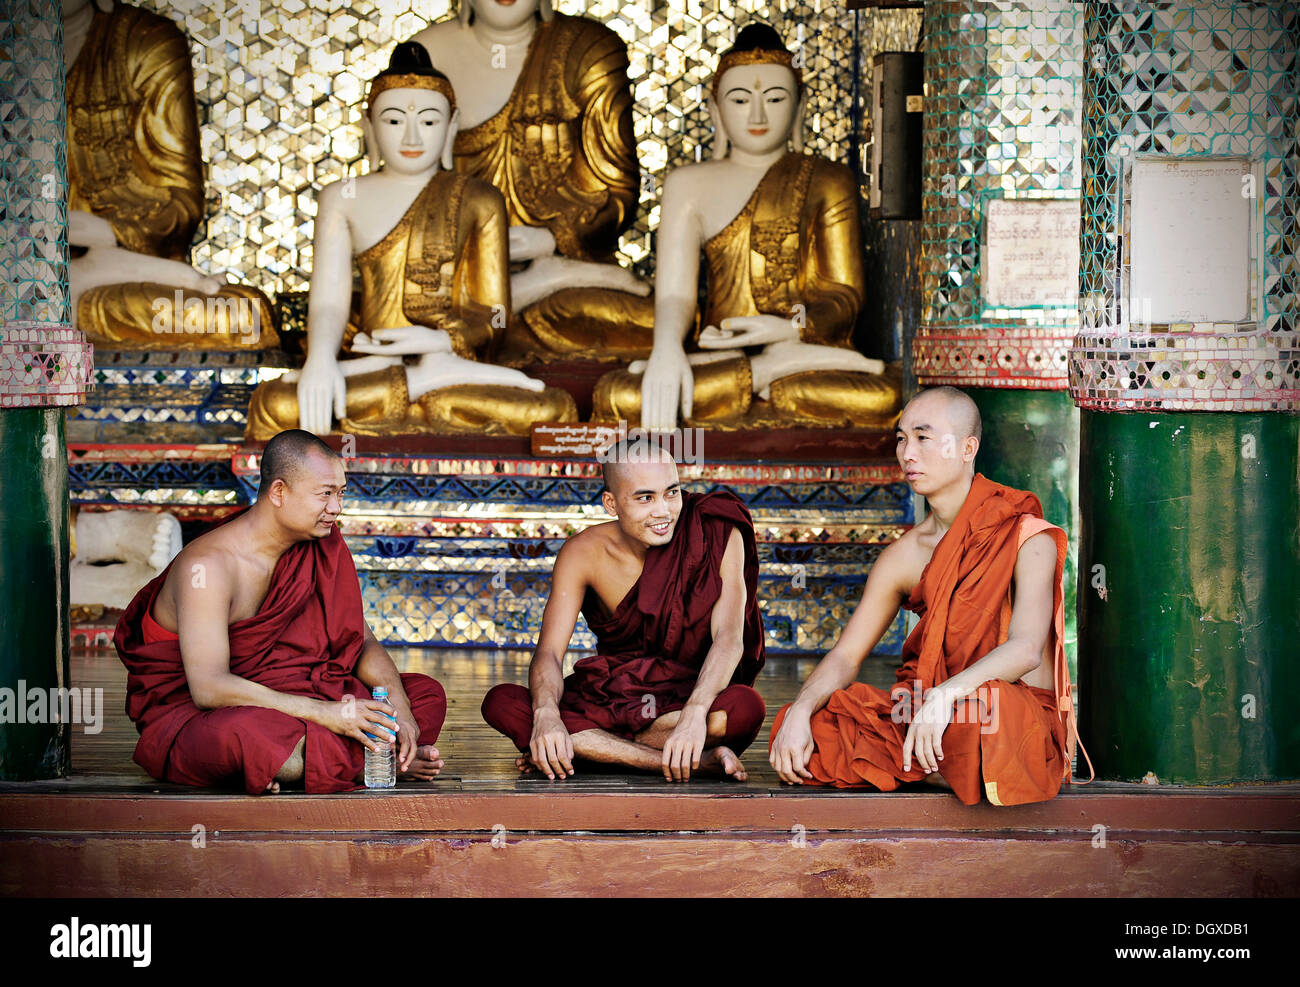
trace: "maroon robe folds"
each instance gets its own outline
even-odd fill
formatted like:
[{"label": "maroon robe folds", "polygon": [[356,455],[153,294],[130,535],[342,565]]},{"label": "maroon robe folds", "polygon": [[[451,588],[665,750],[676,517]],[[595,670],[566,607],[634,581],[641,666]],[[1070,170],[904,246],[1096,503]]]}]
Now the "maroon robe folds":
[{"label": "maroon robe folds", "polygon": [[670,543],[647,550],[642,574],[613,613],[609,614],[597,595],[589,589],[582,610],[597,641],[597,655],[578,660],[566,680],[560,710],[575,712],[598,728],[628,735],[644,730],[654,718],[683,707],[693,690],[712,643],[711,617],[722,590],[721,564],[732,529],[740,530],[744,544],[744,575],[746,594],[742,658],[730,682],[751,686],[764,662],[764,637],[757,593],[758,559],[752,520],[742,501],[732,491],[720,489],[704,494],[684,493],[682,508]]},{"label": "maroon robe folds", "polygon": [[[363,768],[364,749],[358,741],[272,709],[244,705],[201,711],[191,699],[177,639],[147,641],[144,622],[170,570],[170,566],[136,594],[116,626],[114,643],[128,671],[127,712],[141,733],[133,759],[154,778],[192,784],[214,784],[240,777],[250,795],[264,791],[306,730],[304,789],[309,793],[328,793],[358,789],[356,778]],[[278,559],[265,599],[256,615],[229,625],[230,672],[280,692],[337,702],[350,695],[362,701],[371,697],[370,689],[354,675],[364,646],[365,627],[359,583],[352,557],[337,526],[326,538],[295,544]],[[419,744],[434,744],[445,715],[446,701],[440,685],[426,675],[401,676],[420,732]]]}]

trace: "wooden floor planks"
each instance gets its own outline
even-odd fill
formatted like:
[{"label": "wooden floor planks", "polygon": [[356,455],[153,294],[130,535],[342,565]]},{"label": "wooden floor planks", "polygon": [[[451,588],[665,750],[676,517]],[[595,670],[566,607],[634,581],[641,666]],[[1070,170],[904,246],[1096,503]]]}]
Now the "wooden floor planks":
[{"label": "wooden floor planks", "polygon": [[[463,789],[485,790],[554,784],[539,778],[521,779],[513,764],[514,746],[484,722],[480,710],[483,697],[492,686],[503,681],[526,684],[530,653],[516,650],[392,648],[390,652],[401,671],[429,674],[442,684],[448,696],[448,715],[438,746],[447,764],[444,774],[448,782],[455,778]],[[95,735],[73,727],[72,760],[74,780],[94,786],[157,785],[131,759],[138,733],[125,715],[125,669],[112,648],[79,648],[72,651],[71,676],[74,687],[103,688],[104,713],[102,730]],[[750,777],[746,787],[780,787],[780,782],[767,761],[768,734],[777,710],[793,699],[803,679],[811,672],[816,660],[784,657],[769,658],[755,685],[767,703],[768,717],[758,738],[743,759]],[[583,773],[563,783],[574,790],[593,791],[666,784],[660,779],[615,773]],[[884,686],[892,682],[895,659],[874,656],[864,663],[861,680]],[[693,786],[730,785],[736,784],[696,781]]]}]

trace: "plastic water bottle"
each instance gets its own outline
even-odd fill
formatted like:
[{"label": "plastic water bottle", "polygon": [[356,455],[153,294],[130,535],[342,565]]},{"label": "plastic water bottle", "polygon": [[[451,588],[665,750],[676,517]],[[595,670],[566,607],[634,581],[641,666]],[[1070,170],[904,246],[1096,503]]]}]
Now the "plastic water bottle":
[{"label": "plastic water bottle", "polygon": [[[366,788],[375,789],[393,788],[396,784],[396,754],[394,742],[386,737],[377,737],[367,732],[368,737],[378,742],[379,751],[365,750],[364,780]],[[384,687],[376,687],[373,691],[373,700],[388,704],[388,690]]]}]

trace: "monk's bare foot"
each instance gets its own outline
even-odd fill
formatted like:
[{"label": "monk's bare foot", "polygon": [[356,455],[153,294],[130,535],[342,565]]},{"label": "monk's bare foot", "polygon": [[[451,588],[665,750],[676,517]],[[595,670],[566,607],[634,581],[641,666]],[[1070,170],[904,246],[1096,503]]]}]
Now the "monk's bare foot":
[{"label": "monk's bare foot", "polygon": [[952,791],[951,785],[947,782],[939,772],[935,771],[925,776],[924,781],[928,785]]},{"label": "monk's bare foot", "polygon": [[515,765],[522,774],[530,774],[534,773],[538,770],[528,755],[521,755],[515,759]]},{"label": "monk's bare foot", "polygon": [[273,778],[264,791],[266,794],[278,794],[280,791],[280,785],[278,781]]},{"label": "monk's bare foot", "polygon": [[723,746],[716,746],[705,750],[701,758],[698,773],[718,777],[730,777],[737,781],[743,781],[747,779],[747,774],[738,756],[728,748]]},{"label": "monk's bare foot", "polygon": [[415,756],[406,770],[401,772],[398,776],[400,780],[408,780],[425,781],[432,780],[440,771],[444,765],[437,748],[431,745],[422,745],[417,747]]}]

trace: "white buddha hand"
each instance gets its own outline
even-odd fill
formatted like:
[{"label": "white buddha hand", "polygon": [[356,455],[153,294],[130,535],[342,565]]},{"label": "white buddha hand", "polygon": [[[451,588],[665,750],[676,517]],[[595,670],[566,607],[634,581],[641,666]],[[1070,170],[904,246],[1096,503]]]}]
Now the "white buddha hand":
[{"label": "white buddha hand", "polygon": [[624,291],[641,296],[649,295],[651,286],[620,265],[577,260],[552,254],[532,261],[526,269],[511,275],[511,290],[513,307],[519,311],[562,289],[573,288],[600,288]]},{"label": "white buddha hand", "polygon": [[885,364],[881,360],[869,358],[858,352],[847,348],[798,342],[781,342],[768,345],[757,355],[750,358],[754,391],[760,398],[768,399],[771,382],[791,375],[808,371],[845,371],[879,375],[885,371]]},{"label": "white buddha hand", "polygon": [[700,332],[699,342],[701,348],[710,350],[790,342],[798,342],[801,337],[793,319],[761,314],[753,316],[739,316],[721,319],[719,326],[708,326]]},{"label": "white buddha hand", "polygon": [[502,387],[512,387],[537,392],[545,389],[545,383],[511,368],[468,360],[449,352],[425,353],[415,365],[406,367],[408,395],[412,402],[425,393],[455,385],[478,384]]},{"label": "white buddha hand", "polygon": [[100,217],[80,209],[70,209],[68,215],[69,224],[68,237],[70,246],[87,247],[85,255],[71,260],[69,267],[69,281],[74,317],[79,299],[86,291],[102,286],[134,282],[151,282],[210,295],[219,291],[225,281],[211,277],[182,262],[143,254],[118,246],[110,223]]}]

